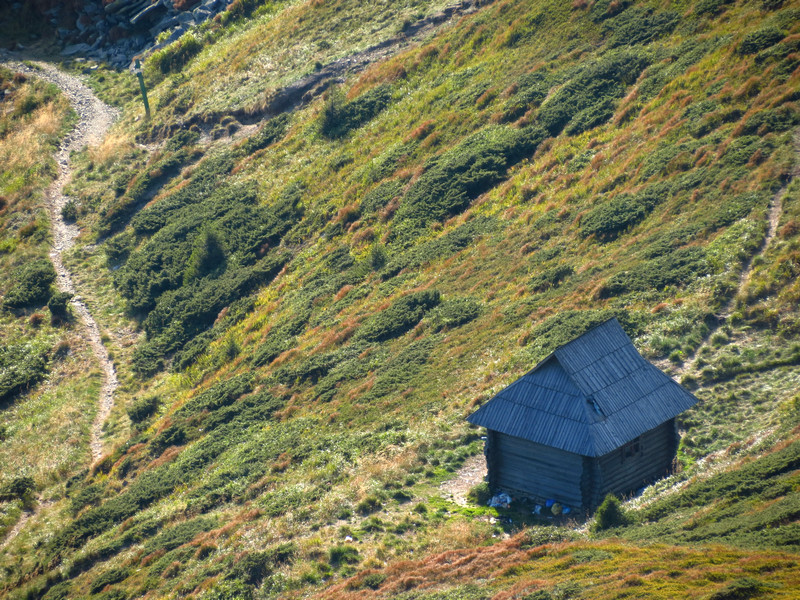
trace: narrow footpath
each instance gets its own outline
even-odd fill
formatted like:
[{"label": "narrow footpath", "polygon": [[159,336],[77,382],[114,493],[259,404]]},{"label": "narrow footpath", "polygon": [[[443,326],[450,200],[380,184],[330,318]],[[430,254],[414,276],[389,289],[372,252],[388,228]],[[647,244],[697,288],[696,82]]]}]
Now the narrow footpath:
[{"label": "narrow footpath", "polygon": [[53,242],[50,257],[57,274],[58,290],[75,294],[71,303],[74,313],[78,316],[84,337],[89,343],[103,373],[103,383],[100,394],[97,414],[91,429],[90,445],[93,463],[102,458],[102,428],[111,411],[114,394],[118,386],[117,376],[107,350],[102,343],[99,327],[86,305],[77,293],[70,274],[63,263],[62,254],[72,247],[79,233],[77,225],[66,223],[62,216],[62,209],[69,199],[62,191],[71,178],[70,154],[90,144],[99,144],[118,115],[118,111],[100,101],[80,79],[44,62],[28,63],[35,64],[36,69],[15,61],[5,61],[0,63],[9,69],[42,79],[56,85],[69,100],[79,117],[79,121],[72,131],[64,138],[55,156],[58,166],[58,177],[47,190],[47,198]]}]

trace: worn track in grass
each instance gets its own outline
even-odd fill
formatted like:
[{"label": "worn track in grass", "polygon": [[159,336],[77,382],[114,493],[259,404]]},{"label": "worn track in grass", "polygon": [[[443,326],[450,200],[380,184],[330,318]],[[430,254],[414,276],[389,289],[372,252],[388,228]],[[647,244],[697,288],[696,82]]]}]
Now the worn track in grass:
[{"label": "worn track in grass", "polygon": [[58,165],[58,177],[47,190],[47,201],[53,241],[50,257],[57,274],[57,286],[60,291],[76,294],[70,304],[79,318],[83,332],[103,372],[103,384],[101,389],[97,414],[92,426],[90,444],[93,462],[102,457],[102,427],[112,408],[114,392],[119,386],[114,366],[102,341],[99,327],[85,302],[81,299],[69,273],[62,260],[63,253],[72,247],[79,232],[77,225],[67,223],[62,216],[62,210],[69,200],[63,190],[71,177],[70,154],[83,148],[89,144],[98,144],[117,117],[118,111],[100,101],[80,79],[66,73],[47,63],[41,62],[30,63],[36,68],[14,61],[4,63],[7,68],[54,83],[69,100],[80,119],[73,129],[62,141],[55,158]]}]

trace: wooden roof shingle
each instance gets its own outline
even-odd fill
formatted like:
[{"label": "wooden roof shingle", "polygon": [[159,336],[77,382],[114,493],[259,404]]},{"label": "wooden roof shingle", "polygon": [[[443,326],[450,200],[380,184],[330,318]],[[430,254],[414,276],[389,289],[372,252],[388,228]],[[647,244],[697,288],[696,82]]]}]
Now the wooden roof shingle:
[{"label": "wooden roof shingle", "polygon": [[471,423],[499,432],[585,456],[596,457],[612,451],[688,409],[698,401],[694,396],[641,356],[616,319],[612,318],[557,349],[529,372],[500,392],[467,419]]}]

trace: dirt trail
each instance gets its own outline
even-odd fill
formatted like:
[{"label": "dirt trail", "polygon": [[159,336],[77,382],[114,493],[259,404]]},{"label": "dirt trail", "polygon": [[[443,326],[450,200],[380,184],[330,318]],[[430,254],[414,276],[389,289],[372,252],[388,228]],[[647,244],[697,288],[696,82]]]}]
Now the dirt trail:
[{"label": "dirt trail", "polygon": [[79,117],[79,121],[73,130],[63,139],[55,158],[58,164],[59,174],[47,191],[47,195],[53,241],[50,256],[57,274],[57,286],[59,290],[75,294],[71,304],[74,312],[78,316],[85,335],[102,369],[104,378],[100,394],[98,412],[92,427],[90,444],[93,462],[102,457],[102,427],[113,406],[113,396],[118,384],[116,373],[108,352],[102,343],[99,327],[85,303],[78,295],[69,272],[63,264],[62,254],[72,247],[79,232],[78,227],[65,222],[60,212],[69,199],[62,191],[71,178],[70,153],[83,149],[86,145],[99,143],[117,116],[118,111],[100,101],[85,84],[76,77],[63,72],[50,64],[39,62],[33,63],[39,68],[32,68],[17,62],[9,61],[2,63],[6,67],[53,83],[67,96]]},{"label": "dirt trail", "polygon": [[[766,234],[759,249],[752,255],[744,261],[741,272],[738,279],[736,291],[731,296],[719,312],[716,325],[709,330],[702,342],[692,355],[688,356],[681,366],[672,369],[673,376],[677,379],[694,369],[694,360],[699,354],[703,347],[707,345],[712,334],[729,319],[735,308],[737,299],[741,297],[750,279],[753,269],[753,262],[756,256],[763,254],[768,248],[776,236],[783,205],[783,201],[789,186],[795,178],[800,177],[800,129],[793,136],[793,142],[795,153],[795,165],[786,184],[774,194],[770,201],[767,217],[768,225]],[[660,367],[665,370],[668,368],[666,362]]]}]

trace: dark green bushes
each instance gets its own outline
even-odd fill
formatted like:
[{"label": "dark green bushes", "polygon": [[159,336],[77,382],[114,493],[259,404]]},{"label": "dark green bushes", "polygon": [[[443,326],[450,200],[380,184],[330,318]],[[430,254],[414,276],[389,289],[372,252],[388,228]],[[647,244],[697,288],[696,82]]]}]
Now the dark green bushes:
[{"label": "dark green bushes", "polygon": [[283,352],[295,346],[296,342],[296,337],[304,330],[311,315],[311,306],[305,308],[298,311],[292,318],[285,322],[274,326],[268,334],[264,342],[257,350],[253,358],[253,366],[261,366],[267,364],[276,358]]},{"label": "dark green bushes", "polygon": [[91,594],[96,594],[104,589],[106,586],[121,582],[130,575],[130,569],[123,567],[118,568],[112,568],[103,572],[94,579],[91,584],[90,589]]},{"label": "dark green bushes", "polygon": [[655,207],[666,199],[670,192],[669,185],[656,184],[636,194],[620,194],[609,201],[589,211],[581,220],[580,234],[584,237],[594,235],[604,241],[612,240],[628,228],[644,219]]},{"label": "dark green bushes", "polygon": [[7,291],[3,300],[3,307],[15,309],[46,305],[52,293],[51,286],[56,278],[55,270],[48,259],[36,259],[17,268],[12,275],[12,287]]},{"label": "dark green bushes", "polygon": [[355,338],[368,341],[384,341],[401,335],[416,325],[427,311],[439,304],[440,298],[438,291],[425,291],[412,293],[395,300],[390,307],[368,319],[356,332]]},{"label": "dark green bushes", "polygon": [[147,62],[147,66],[151,68],[162,75],[178,72],[195,56],[202,50],[203,46],[202,42],[192,33],[187,33],[179,38],[178,40],[166,47],[153,53]]},{"label": "dark green bushes", "polygon": [[737,48],[737,52],[741,55],[753,54],[770,47],[781,41],[786,36],[779,30],[772,26],[767,26],[749,34],[742,40]]},{"label": "dark green bushes", "polygon": [[755,135],[762,136],[771,132],[782,132],[790,129],[800,123],[800,112],[795,105],[784,105],[774,109],[766,109],[759,112],[749,118],[740,129],[739,133],[743,135]]},{"label": "dark green bushes", "polygon": [[291,562],[297,551],[296,545],[290,542],[277,545],[264,551],[247,553],[243,556],[238,558],[230,574],[229,578],[240,580],[251,585],[260,585],[264,578],[273,573],[278,566]]},{"label": "dark green bushes", "polygon": [[17,477],[5,482],[0,487],[0,501],[10,501],[18,499],[29,499],[36,488],[33,478],[26,476]]},{"label": "dark green bushes", "polygon": [[375,87],[348,103],[338,91],[332,93],[326,103],[321,117],[320,128],[323,135],[332,139],[341,138],[351,131],[365,124],[388,106],[392,97],[390,86],[385,84]]},{"label": "dark green bushes", "polygon": [[190,541],[200,534],[208,531],[217,526],[217,519],[200,517],[180,523],[162,531],[160,534],[148,540],[144,547],[144,552],[148,554],[162,549],[168,551],[172,550]]},{"label": "dark green bushes", "polygon": [[10,344],[0,346],[0,408],[17,394],[26,390],[43,378],[47,371],[48,355],[46,349],[30,343]]},{"label": "dark green bushes", "polygon": [[427,362],[436,342],[435,337],[426,337],[409,345],[395,356],[386,362],[370,391],[364,397],[365,401],[382,397],[408,384]]},{"label": "dark green bushes", "polygon": [[628,86],[635,82],[641,72],[650,61],[644,53],[625,50],[618,50],[607,54],[599,61],[580,68],[576,74],[547,100],[538,111],[536,121],[552,136],[557,136],[563,131],[570,135],[575,135],[607,122],[613,114],[616,101],[623,96]]},{"label": "dark green bushes", "polygon": [[496,219],[482,216],[474,219],[463,225],[435,239],[413,246],[407,251],[391,259],[382,270],[380,274],[384,280],[393,277],[405,269],[414,269],[440,258],[446,258],[467,247],[479,237],[496,229],[497,223]]},{"label": "dark green bushes", "polygon": [[649,43],[672,32],[678,23],[680,15],[672,11],[654,11],[650,8],[640,7],[636,7],[626,10],[609,22],[609,29],[613,32],[608,43],[611,48],[622,46],[630,46]]},{"label": "dark green bushes", "polygon": [[426,165],[426,170],[407,192],[395,217],[396,226],[393,236],[408,244],[418,231],[434,221],[440,221],[464,210],[475,198],[504,177],[507,169],[525,157],[531,155],[540,142],[546,137],[546,133],[538,127],[519,129],[492,125],[468,137],[452,150],[430,160]]},{"label": "dark green bushes", "polygon": [[602,531],[610,528],[623,526],[630,523],[630,518],[622,507],[618,498],[612,494],[608,494],[598,508],[595,514],[595,522],[593,525],[593,532]]},{"label": "dark green bushes", "polygon": [[713,593],[708,600],[747,600],[754,597],[761,596],[771,588],[762,582],[751,577],[744,577],[732,581],[728,583],[721,589]]},{"label": "dark green bushes", "polygon": [[606,298],[616,296],[624,293],[636,291],[642,292],[660,290],[669,285],[680,285],[692,282],[703,275],[710,273],[712,269],[706,260],[704,249],[699,247],[679,248],[669,254],[641,263],[629,270],[617,273],[608,280],[598,293],[599,297]]},{"label": "dark green bushes", "polygon": [[481,305],[469,298],[455,298],[443,302],[429,313],[428,317],[433,331],[447,330],[455,328],[470,322],[478,317],[482,313]]},{"label": "dark green bushes", "polygon": [[149,397],[141,398],[136,400],[128,407],[126,411],[130,419],[134,423],[140,423],[154,414],[158,408],[160,403],[159,397],[155,396],[151,396]]},{"label": "dark green bushes", "polygon": [[530,280],[530,287],[533,292],[543,292],[559,286],[564,280],[573,275],[574,269],[568,265],[560,265],[536,273]]},{"label": "dark green bushes", "polygon": [[693,483],[682,493],[669,496],[657,501],[642,511],[642,515],[645,520],[654,521],[665,517],[684,507],[709,505],[723,498],[756,499],[767,501],[780,497],[791,489],[792,483],[785,477],[800,468],[800,443],[795,442],[787,447],[758,458],[734,470],[726,471],[715,475],[709,479]]},{"label": "dark green bushes", "polygon": [[244,152],[249,155],[257,151],[267,147],[283,138],[290,121],[289,113],[284,113],[273,118],[268,121],[254,134],[247,139],[242,145]]}]

